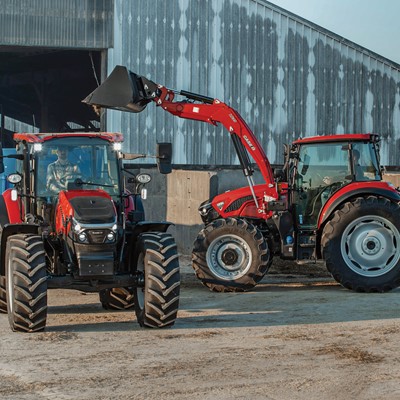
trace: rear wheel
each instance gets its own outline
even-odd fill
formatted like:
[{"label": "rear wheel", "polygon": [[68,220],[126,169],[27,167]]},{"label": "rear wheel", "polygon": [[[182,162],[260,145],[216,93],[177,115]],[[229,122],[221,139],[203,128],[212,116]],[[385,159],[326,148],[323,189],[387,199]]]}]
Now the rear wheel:
[{"label": "rear wheel", "polygon": [[349,289],[361,292],[385,292],[400,286],[400,206],[386,199],[370,196],[366,198],[358,198],[353,201],[345,203],[341,209],[335,212],[333,217],[325,226],[321,242],[323,255],[328,269],[336,281]]},{"label": "rear wheel", "polygon": [[192,254],[192,265],[198,278],[211,290],[219,292],[234,291],[243,291],[252,289],[265,275],[271,263],[268,246],[261,232],[253,225],[241,219],[228,218],[215,220],[201,231],[194,243]]},{"label": "rear wheel", "polygon": [[40,236],[27,234],[17,234],[11,236],[7,239],[6,252],[5,256],[6,262],[6,293],[9,323],[13,331],[30,332],[40,331],[45,328],[47,315],[47,278],[44,247],[43,242]]},{"label": "rear wheel", "polygon": [[136,265],[137,271],[142,278],[142,285],[134,289],[134,296],[135,310],[138,322],[142,327],[161,328],[172,326],[176,320],[178,311],[180,290],[180,274],[177,247],[174,239],[170,234],[161,232],[141,233],[138,242]]},{"label": "rear wheel", "polygon": [[105,289],[100,291],[99,294],[100,300],[103,308],[107,310],[126,310],[134,307],[134,288],[113,288],[111,289]]}]

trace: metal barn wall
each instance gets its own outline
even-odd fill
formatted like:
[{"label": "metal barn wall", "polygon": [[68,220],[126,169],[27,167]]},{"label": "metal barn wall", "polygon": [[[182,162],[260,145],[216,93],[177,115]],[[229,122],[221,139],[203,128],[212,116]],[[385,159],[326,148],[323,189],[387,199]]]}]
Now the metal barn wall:
[{"label": "metal barn wall", "polygon": [[60,48],[104,49],[112,46],[113,40],[113,18],[114,4],[113,0],[0,0],[0,46],[30,46]]},{"label": "metal barn wall", "polygon": [[[254,131],[266,150],[271,162],[282,163],[282,145],[298,137],[334,133],[373,132],[380,134],[383,140],[382,151],[382,165],[400,165],[400,66],[347,40],[263,0],[115,0],[114,49],[109,51],[109,73],[116,64],[126,65],[132,70],[170,88],[183,89],[219,98],[238,110]],[[225,165],[238,163],[227,131],[201,123],[183,120],[170,116],[151,103],[143,113],[131,115],[108,111],[108,129],[128,133],[127,150],[137,152],[153,152],[156,141],[172,141],[174,146],[174,163],[201,165]]]}]

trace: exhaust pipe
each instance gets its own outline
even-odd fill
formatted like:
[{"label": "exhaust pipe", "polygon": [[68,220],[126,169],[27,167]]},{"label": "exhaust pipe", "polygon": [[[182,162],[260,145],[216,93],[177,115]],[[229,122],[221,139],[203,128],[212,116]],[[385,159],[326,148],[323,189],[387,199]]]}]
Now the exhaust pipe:
[{"label": "exhaust pipe", "polygon": [[85,98],[82,102],[95,107],[113,109],[128,112],[138,113],[144,110],[147,105],[151,100],[161,95],[157,84],[149,80],[130,71],[125,66],[116,66],[112,72],[103,83]]}]

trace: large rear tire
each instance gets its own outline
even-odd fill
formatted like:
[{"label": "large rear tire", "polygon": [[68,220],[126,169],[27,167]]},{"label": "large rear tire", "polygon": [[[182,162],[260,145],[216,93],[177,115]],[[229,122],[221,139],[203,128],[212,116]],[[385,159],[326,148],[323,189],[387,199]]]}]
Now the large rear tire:
[{"label": "large rear tire", "polygon": [[11,236],[7,239],[5,259],[6,259],[6,287],[8,315],[10,326],[13,331],[30,332],[42,331],[45,328],[47,316],[47,277],[44,246],[43,241],[40,236],[28,234],[17,234]]},{"label": "large rear tire", "polygon": [[360,292],[385,292],[400,286],[400,206],[384,198],[378,198],[372,195],[366,198],[358,198],[344,204],[342,208],[335,212],[332,219],[325,225],[321,242],[323,256],[326,261],[327,268],[337,282],[349,289]]},{"label": "large rear tire", "polygon": [[217,219],[203,229],[199,234],[193,245],[192,258],[192,265],[199,280],[212,291],[221,292],[237,292],[249,290],[255,287],[261,280],[267,272],[271,264],[270,255],[267,243],[261,232],[253,225],[241,219],[228,218],[226,219]]},{"label": "large rear tire", "polygon": [[130,309],[134,307],[134,288],[113,288],[111,289],[104,289],[99,292],[100,300],[103,308],[107,310],[126,310]]},{"label": "large rear tire", "polygon": [[143,286],[135,288],[134,295],[135,311],[138,322],[142,327],[157,328],[169,327],[173,325],[176,319],[179,305],[180,285],[180,272],[177,248],[174,238],[170,234],[161,232],[142,233],[138,241],[136,265],[138,273],[142,276]]}]

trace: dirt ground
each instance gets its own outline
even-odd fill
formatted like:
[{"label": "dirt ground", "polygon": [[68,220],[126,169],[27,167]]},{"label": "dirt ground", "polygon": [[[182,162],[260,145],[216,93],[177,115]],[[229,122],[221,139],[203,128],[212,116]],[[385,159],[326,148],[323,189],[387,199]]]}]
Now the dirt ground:
[{"label": "dirt ground", "polygon": [[109,312],[101,308],[97,294],[83,294],[77,291],[49,290],[49,311],[47,328],[44,333],[20,334],[11,332],[6,315],[0,315],[0,399],[64,399],[287,399],[400,399],[400,289],[384,294],[361,294],[351,292],[337,285],[326,273],[323,267],[301,267],[279,263],[254,291],[240,294],[212,294],[195,279],[186,259],[183,259],[181,297],[179,317],[173,329],[161,330],[140,329],[132,312]]}]

